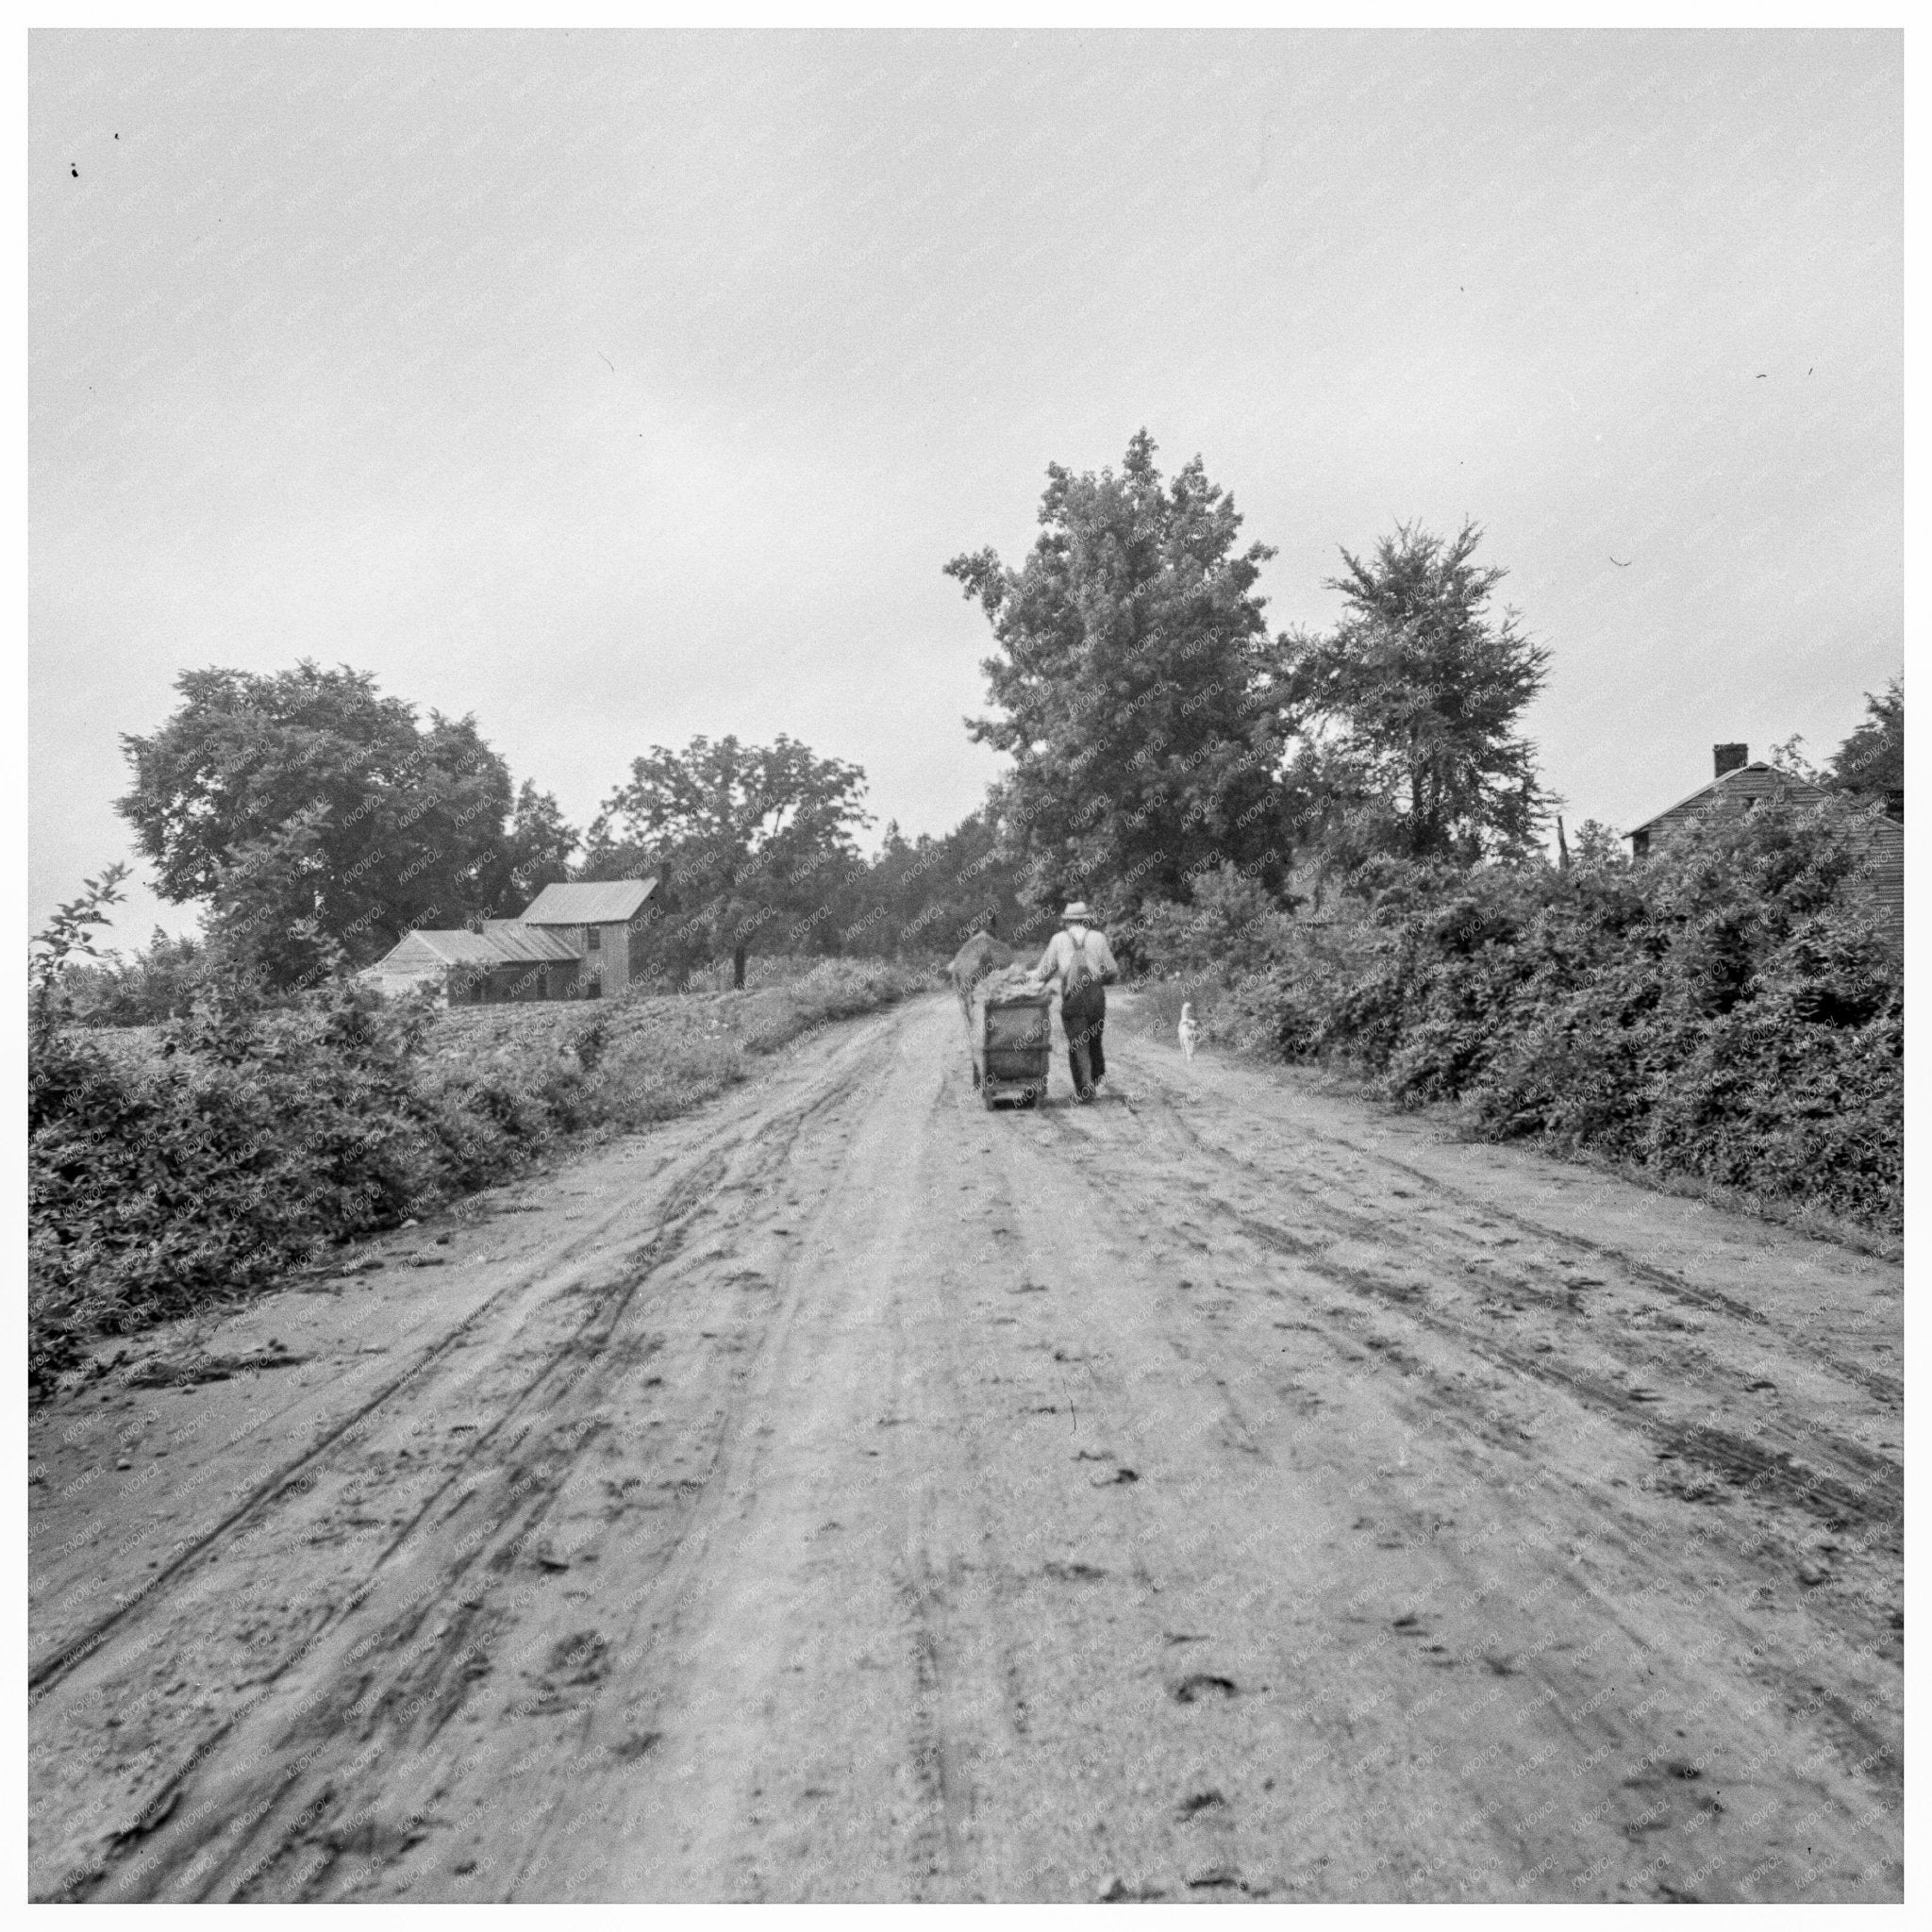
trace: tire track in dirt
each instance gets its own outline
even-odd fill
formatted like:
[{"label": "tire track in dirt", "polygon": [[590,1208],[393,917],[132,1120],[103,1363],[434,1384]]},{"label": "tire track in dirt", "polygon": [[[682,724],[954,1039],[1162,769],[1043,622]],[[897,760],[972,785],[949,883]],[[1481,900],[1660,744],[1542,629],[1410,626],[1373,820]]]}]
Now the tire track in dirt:
[{"label": "tire track in dirt", "polygon": [[[1470,1213],[1491,1217],[1554,1247],[1589,1257],[1592,1263],[1609,1265],[1684,1306],[1768,1328],[1787,1346],[1806,1350],[1814,1363],[1895,1408],[1903,1402],[1903,1384],[1896,1378],[1819,1350],[1815,1341],[1775,1322],[1765,1310],[1713,1290],[1701,1289],[1679,1274],[1656,1268],[1616,1245],[1554,1226],[1445,1181],[1387,1152],[1338,1135],[1308,1136],[1322,1145],[1371,1161],[1427,1190],[1430,1195]],[[1224,1142],[1211,1139],[1177,1110],[1167,1118],[1211,1158],[1259,1175],[1269,1170]],[[1350,1215],[1324,1196],[1320,1204],[1334,1217],[1338,1231],[1376,1234],[1384,1224],[1361,1214]]]},{"label": "tire track in dirt", "polygon": [[[1667,1285],[1678,1222],[1614,1191],[1629,1268],[1519,1211],[1529,1163],[1436,1146],[1361,1147],[1360,1112],[1122,1039],[1114,1055],[1136,1105],[988,1115],[968,1088],[956,1008],[939,1000],[902,1008],[804,1050],[788,1076],[644,1141],[674,1155],[645,1174],[593,1154],[547,1182],[520,1269],[582,1237],[575,1280],[499,1311],[314,1462],[315,1487],[269,1498],[212,1571],[265,1613],[275,1563],[336,1565],[344,1582],[325,1631],[268,1631],[291,1659],[201,1754],[114,1758],[135,1825],[91,1895],[291,1899],[1843,1898],[1897,1894],[1897,1682],[1893,1656],[1865,1639],[1898,1561],[1879,1535],[1808,1591],[1776,1565],[1831,1530],[1793,1487],[1885,1478],[1876,1435],[1894,1426],[1873,1390],[1806,1362],[1785,1302],[1718,1270],[1694,1334]],[[94,1749],[81,1707],[119,1656],[220,1668],[257,1617],[238,1607],[194,1648],[179,1587],[68,1673],[36,1707],[42,1809]],[[1704,1453],[1775,1462],[1756,1490],[1719,1482],[1704,1503],[1668,1485],[1708,1469],[1672,1432],[1701,1426]],[[160,1710],[163,1683],[122,1674],[130,1709]],[[1743,1385],[1775,1362],[1775,1414]]]},{"label": "tire track in dirt", "polygon": [[[482,1523],[456,1540],[453,1554],[418,1557],[431,1576],[390,1624],[358,1641],[381,1655],[403,1654],[421,1625],[421,1603],[447,1601],[470,1571],[484,1569],[502,1578],[511,1573],[594,1440],[610,1384],[632,1374],[635,1360],[609,1345],[642,1287],[679,1257],[693,1212],[713,1209],[728,1170],[737,1189],[760,1193],[784,1164],[805,1124],[849,1091],[850,1070],[731,1146],[732,1163],[714,1156],[673,1191],[662,1224],[642,1250],[626,1257],[625,1274],[535,1379],[520,1389],[487,1435],[486,1449],[525,1406],[543,1408],[545,1443],[560,1443],[560,1452],[528,1461],[511,1450],[494,1474],[494,1497],[475,1489],[434,1526],[446,1551],[462,1514],[481,1514]],[[259,1887],[295,1846],[318,1839],[338,1856],[317,1865],[305,1881],[309,1890],[331,1888],[340,1867],[391,1850],[378,1830],[361,1846],[355,1832],[330,1834],[335,1807],[330,1753],[304,1766],[307,1805],[291,1790],[250,1837],[271,1836],[277,1819],[289,1821],[280,1842],[264,1855],[241,1842],[210,1877],[217,1888],[238,1870],[237,1896]],[[408,1736],[418,1750],[434,1741],[451,1712],[425,1727],[416,1722],[425,1699],[402,1677],[385,1690],[341,1671],[341,1700],[281,1740],[284,1752],[318,1735],[333,1740],[358,1707],[368,1709],[357,1731],[365,1755],[385,1730]],[[462,1650],[454,1625],[413,1668],[459,1685]],[[686,1535],[698,1514],[694,1493],[678,1527]],[[465,1464],[482,1459],[472,1450]]]},{"label": "tire track in dirt", "polygon": [[[613,1276],[587,1284],[575,1261],[495,1291],[428,1352],[434,1362],[514,1298],[522,1309],[511,1336],[511,1363],[535,1308],[563,1311],[566,1328],[500,1391],[495,1418],[478,1431],[331,1611],[271,1672],[245,1708],[192,1742],[175,1774],[161,1777],[133,1825],[107,1846],[109,1866],[140,1848],[142,1884],[164,1885],[186,1864],[202,1859],[198,1883],[211,1885],[238,1860],[208,1861],[204,1842],[246,1807],[220,1800],[203,1805],[190,1831],[179,1820],[184,1782],[206,1778],[220,1760],[244,1747],[239,1724],[254,1737],[243,1782],[250,1790],[260,1781],[259,1764],[285,1755],[318,1727],[302,1725],[276,1746],[255,1735],[282,1722],[275,1714],[298,1678],[309,1685],[325,1733],[371,1694],[371,1677],[354,1667],[368,1653],[408,1644],[418,1626],[462,1573],[479,1563],[501,1573],[531,1532],[589,1437],[581,1431],[567,1456],[535,1471],[511,1459],[497,1474],[495,1502],[474,1485],[432,1525],[436,1506],[494,1453],[504,1431],[529,1407],[563,1403],[594,1362],[643,1281],[675,1257],[691,1218],[713,1208],[746,1161],[761,1174],[782,1161],[808,1121],[850,1088],[861,1050],[849,1041],[834,1051],[833,1077],[809,1083],[802,1103],[765,1111],[745,1134],[737,1122],[712,1124],[696,1148],[658,1172],[658,1224]],[[285,1540],[299,1532],[300,1520],[328,1515],[331,1504],[303,1474],[352,1445],[353,1424],[369,1423],[383,1405],[364,1403],[357,1415],[260,1487],[253,1514],[284,1503],[278,1532]],[[449,1540],[458,1518],[480,1513],[484,1522],[461,1533],[453,1557],[375,1635],[344,1635],[369,1622],[377,1577],[396,1555],[434,1534]],[[273,1806],[255,1805],[243,1840],[250,1843],[293,1815],[307,1832],[326,1820],[326,1801],[291,1806],[285,1790]],[[639,1208],[626,1197],[561,1244],[567,1256],[593,1255]],[[434,1406],[450,1395],[406,1373],[389,1385],[387,1400],[407,1393],[413,1406]],[[108,1874],[80,1871],[58,1889],[65,1896],[97,1896]],[[308,1788],[326,1783],[325,1751],[303,1757]],[[251,1512],[242,1510],[201,1543],[202,1552],[245,1524]],[[569,1291],[585,1287],[588,1307],[573,1312]],[[164,1591],[143,1606],[154,1616],[167,1612]],[[449,1632],[455,1655],[466,1629],[458,1623]],[[332,1686],[325,1665],[333,1661],[340,1680]],[[549,1437],[564,1425],[552,1417]]]},{"label": "tire track in dirt", "polygon": [[[1628,1391],[1572,1364],[1557,1364],[1509,1347],[1466,1323],[1443,1316],[1399,1285],[1361,1268],[1338,1266],[1325,1251],[1325,1236],[1339,1231],[1358,1238],[1366,1223],[1386,1245],[1411,1241],[1420,1230],[1414,1221],[1377,1224],[1305,1188],[1291,1172],[1281,1178],[1314,1232],[1298,1235],[1219,1197],[1214,1175],[1174,1168],[1171,1142],[1166,1166],[1178,1192],[1208,1203],[1245,1235],[1342,1291],[1376,1302],[1383,1316],[1424,1329],[1520,1378],[1543,1381],[1581,1403],[1621,1431],[1643,1436],[1660,1455],[1698,1459],[1729,1478],[1747,1499],[1794,1501],[1838,1531],[1857,1517],[1881,1531],[1881,1546],[1895,1551],[1900,1497],[1897,1468],[1840,1437],[1811,1431],[1804,1440],[1815,1457],[1821,1445],[1852,1467],[1848,1477],[1835,1476],[1719,1428],[1707,1419],[1658,1422],[1632,1418]],[[1898,1736],[1888,1695],[1871,1688],[1852,1696],[1830,1693],[1806,1670],[1802,1646],[1763,1671],[1795,1712],[1809,1711],[1827,1720],[1846,1762],[1880,1766],[1880,1784],[1896,1792]],[[1316,1333],[1357,1367],[1390,1369],[1431,1382],[1443,1413],[1470,1418],[1470,1396],[1427,1365],[1383,1341],[1352,1351],[1335,1331],[1299,1323]],[[1884,1649],[1884,1619],[1856,1604],[1829,1597],[1814,1606],[1818,1611],[1874,1649]],[[1099,1138],[1092,1112],[1069,1119],[1068,1131],[1091,1142]],[[1102,1191],[1118,1191],[1098,1159],[1085,1166]],[[1506,1423],[1490,1432],[1501,1446],[1514,1447],[1515,1425]],[[1741,1546],[1738,1557],[1748,1572],[1763,1573]]]},{"label": "tire track in dirt", "polygon": [[[891,1472],[908,1427],[890,1355],[898,1286],[924,1271],[918,1241],[908,1257],[908,1206],[924,1148],[917,1123],[883,1106],[883,1089],[905,1083],[903,1068],[888,1064],[852,1105],[851,1153],[822,1158],[826,1198],[776,1279],[786,1309],[727,1434],[712,1490],[720,1500],[707,1537],[687,1539],[676,1571],[637,1602],[621,1674],[644,1689],[619,1691],[594,1718],[584,1757],[558,1769],[564,1794],[548,1811],[540,1851],[489,1896],[709,1898],[768,1896],[764,1845],[793,1805],[809,1813],[848,1779],[912,1780],[857,1817],[843,1843],[843,1896],[905,1896],[945,1870],[958,1821],[943,1806],[948,1745],[931,1702],[946,1686],[945,1647],[931,1621],[922,1642],[906,1492]],[[646,1722],[658,1741],[634,1764],[618,1766],[595,1743],[625,1721]],[[812,1896],[809,1854],[786,1892]],[[812,1696],[827,1672],[839,1682],[836,1694]],[[928,1611],[943,1585],[928,1568]],[[828,1754],[844,1760],[839,1773],[818,1769]],[[882,1058],[900,1044],[897,1035],[876,1043]],[[857,1657],[838,1654],[852,1640],[864,1644]]]},{"label": "tire track in dirt", "polygon": [[[1897,1378],[1837,1357],[1819,1348],[1817,1337],[1783,1324],[1758,1306],[1691,1282],[1682,1274],[1653,1266],[1627,1249],[1571,1228],[1560,1228],[1497,1201],[1493,1195],[1457,1186],[1379,1145],[1370,1146],[1345,1134],[1316,1128],[1297,1120],[1295,1137],[1328,1153],[1341,1153],[1396,1174],[1468,1214],[1493,1219],[1555,1246],[1612,1266],[1681,1304],[1771,1329],[1785,1345],[1808,1353],[1820,1365],[1893,1407],[1902,1400],[1903,1385]],[[1294,1162],[1272,1169],[1225,1139],[1212,1138],[1190,1115],[1185,1090],[1157,1073],[1152,1079],[1169,1108],[1164,1121],[1216,1161],[1272,1182],[1292,1174]],[[1280,1130],[1242,1119],[1237,1106],[1209,1108],[1209,1118],[1252,1141],[1257,1130],[1264,1140]],[[1591,1170],[1577,1169],[1579,1178],[1591,1178]],[[1499,1143],[1473,1142],[1485,1150]],[[1365,1222],[1372,1231],[1382,1224]],[[1243,1078],[1257,1077],[1241,1069]]]},{"label": "tire track in dirt", "polygon": [[[1634,1391],[1576,1367],[1513,1347],[1441,1306],[1460,1264],[1452,1231],[1438,1230],[1418,1211],[1401,1223],[1341,1205],[1287,1174],[1278,1175],[1274,1191],[1289,1193],[1303,1232],[1242,1209],[1207,1180],[1200,1196],[1255,1238],[1354,1293],[1394,1308],[1513,1373],[1562,1387],[1669,1452],[1701,1460],[1723,1477],[1776,1489],[1829,1522],[1845,1516],[1902,1527],[1903,1473],[1900,1464],[1810,1418],[1802,1433],[1790,1431],[1781,1446],[1751,1441],[1705,1422],[1668,1422],[1632,1408],[1646,1393],[1641,1381]],[[1704,1350],[1672,1349],[1658,1337],[1615,1326],[1603,1313],[1579,1307],[1578,1289],[1520,1267],[1488,1271],[1500,1289],[1539,1302],[1594,1347],[1659,1383],[1735,1384],[1719,1398],[1745,1392],[1751,1371]],[[1763,1312],[1720,1295],[1703,1295],[1633,1257],[1492,1208],[1463,1192],[1457,1205],[1506,1218],[1558,1249],[1578,1250],[1674,1297],[1769,1327]],[[1336,1239],[1362,1241],[1400,1257],[1393,1267],[1350,1266],[1333,1261],[1326,1248]],[[1251,1160],[1208,1140],[1176,1112],[1167,1116],[1208,1160],[1257,1171]],[[1349,1151],[1449,1194],[1411,1165],[1352,1144]],[[1427,1270],[1432,1292],[1418,1292],[1414,1275]],[[1817,1469],[1800,1459],[1800,1451],[1827,1465]],[[1591,1303],[1607,1283],[1590,1283]],[[1777,1433],[1775,1418],[1759,1430]]]}]

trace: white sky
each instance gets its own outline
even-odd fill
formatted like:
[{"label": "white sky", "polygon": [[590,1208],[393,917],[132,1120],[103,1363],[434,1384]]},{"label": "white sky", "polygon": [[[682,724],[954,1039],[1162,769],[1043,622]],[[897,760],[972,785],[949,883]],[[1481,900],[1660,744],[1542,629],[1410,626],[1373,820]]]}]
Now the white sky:
[{"label": "white sky", "polygon": [[[1636,824],[1707,777],[1713,741],[1839,742],[1902,657],[1901,57],[1897,34],[36,34],[31,48],[31,921],[128,847],[119,733],[154,729],[183,667],[349,661],[422,708],[475,713],[488,739],[583,824],[650,743],[784,732],[866,768],[877,820],[941,833],[974,807],[1000,763],[959,723],[983,708],[987,627],[940,565],[988,541],[1016,562],[1030,542],[1046,462],[1099,468],[1145,424],[1171,469],[1197,452],[1278,556],[1264,577],[1274,626],[1328,620],[1337,545],[1364,549],[1401,518],[1446,531],[1473,514],[1553,673],[1528,724],[1569,818]],[[123,944],[192,920],[141,891],[115,932]]]}]

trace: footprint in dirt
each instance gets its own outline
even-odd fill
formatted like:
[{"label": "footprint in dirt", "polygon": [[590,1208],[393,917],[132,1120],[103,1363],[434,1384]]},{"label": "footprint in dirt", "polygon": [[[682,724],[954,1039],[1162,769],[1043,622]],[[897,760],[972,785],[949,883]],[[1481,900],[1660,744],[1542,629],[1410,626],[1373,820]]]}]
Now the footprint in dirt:
[{"label": "footprint in dirt", "polygon": [[1083,1562],[1062,1563],[1050,1561],[1043,1566],[1043,1574],[1052,1580],[1063,1582],[1091,1582],[1105,1579],[1108,1573],[1103,1568]]},{"label": "footprint in dirt", "polygon": [[1173,1689],[1172,1695],[1176,1702],[1194,1703],[1215,1695],[1231,1698],[1238,1694],[1238,1686],[1234,1680],[1224,1675],[1208,1673],[1193,1673],[1186,1676]]},{"label": "footprint in dirt", "polygon": [[605,1674],[607,1641],[594,1631],[580,1631],[565,1637],[554,1646],[547,1660],[546,1674],[573,1685],[596,1683]]}]

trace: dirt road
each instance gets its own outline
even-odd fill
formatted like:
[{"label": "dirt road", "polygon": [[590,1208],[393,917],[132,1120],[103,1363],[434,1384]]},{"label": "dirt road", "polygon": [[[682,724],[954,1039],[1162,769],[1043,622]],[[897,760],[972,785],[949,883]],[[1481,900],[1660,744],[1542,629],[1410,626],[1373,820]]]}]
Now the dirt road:
[{"label": "dirt road", "polygon": [[1046,1110],[985,1115],[971,1089],[958,1008],[936,997],[824,1032],[708,1109],[367,1247],[380,1271],[296,1285],[201,1333],[158,1337],[136,1381],[43,1408],[33,1423],[31,1886],[36,1897],[212,1899],[1865,1899],[1902,1893],[1901,1280],[1892,1265],[1318,1092],[1314,1084],[1108,1031],[1115,1095],[1075,1109],[1060,1059]]}]

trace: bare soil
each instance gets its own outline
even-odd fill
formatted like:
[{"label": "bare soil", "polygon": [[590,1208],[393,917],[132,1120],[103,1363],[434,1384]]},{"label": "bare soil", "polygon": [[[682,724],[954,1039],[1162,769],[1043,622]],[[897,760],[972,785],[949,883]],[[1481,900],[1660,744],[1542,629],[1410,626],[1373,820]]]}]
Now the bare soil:
[{"label": "bare soil", "polygon": [[1321,1091],[1313,1081],[1108,1029],[1112,1079],[1095,1106],[1073,1107],[1063,1056],[1042,1111],[983,1112],[949,993],[822,1031],[710,1106],[356,1250],[358,1271],[301,1280],[219,1321],[157,1333],[106,1382],[32,1419],[31,1892],[86,1899],[1898,1899],[1902,1894],[1901,1272],[1891,1263]]}]

